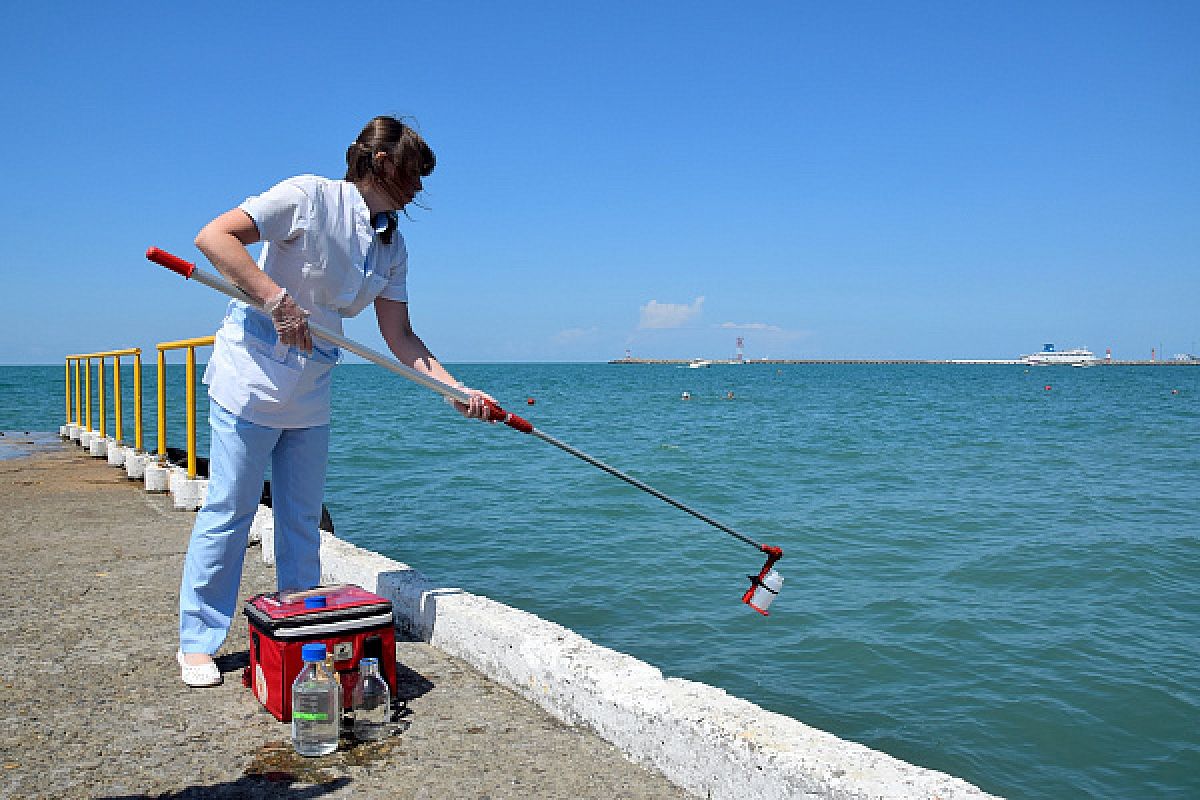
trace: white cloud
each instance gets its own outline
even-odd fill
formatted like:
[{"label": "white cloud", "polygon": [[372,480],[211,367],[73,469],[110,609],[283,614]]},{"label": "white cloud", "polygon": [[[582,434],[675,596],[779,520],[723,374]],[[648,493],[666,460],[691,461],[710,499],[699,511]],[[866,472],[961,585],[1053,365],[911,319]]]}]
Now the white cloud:
[{"label": "white cloud", "polygon": [[756,322],[748,323],[744,323],[724,322],[719,327],[723,329],[745,330],[760,331],[775,333],[784,333],[785,331],[779,326]]},{"label": "white cloud", "polygon": [[700,295],[691,305],[664,303],[659,303],[655,300],[650,301],[640,309],[640,319],[638,327],[642,329],[662,329],[679,328],[701,313],[704,297]]}]

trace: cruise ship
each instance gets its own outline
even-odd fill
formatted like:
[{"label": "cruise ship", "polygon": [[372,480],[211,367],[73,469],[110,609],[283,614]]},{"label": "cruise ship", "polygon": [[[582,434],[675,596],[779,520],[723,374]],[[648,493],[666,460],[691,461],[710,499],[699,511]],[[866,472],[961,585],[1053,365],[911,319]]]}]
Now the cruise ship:
[{"label": "cruise ship", "polygon": [[1085,348],[1076,348],[1064,350],[1056,350],[1054,344],[1048,343],[1043,345],[1043,350],[1040,352],[1021,356],[1020,361],[1028,365],[1088,365],[1098,361],[1093,353]]}]

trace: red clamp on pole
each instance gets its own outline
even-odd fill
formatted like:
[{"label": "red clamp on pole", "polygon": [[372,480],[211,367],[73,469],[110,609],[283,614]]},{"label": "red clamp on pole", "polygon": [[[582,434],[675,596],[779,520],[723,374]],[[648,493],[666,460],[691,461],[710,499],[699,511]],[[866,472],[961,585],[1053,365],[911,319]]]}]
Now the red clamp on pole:
[{"label": "red clamp on pole", "polygon": [[485,402],[485,419],[501,422],[506,425],[523,433],[533,433],[534,428],[532,424],[526,420],[516,415],[506,411],[495,402],[490,400]]},{"label": "red clamp on pole", "polygon": [[784,580],[782,575],[773,569],[775,563],[783,557],[783,552],[781,548],[768,545],[758,546],[768,557],[759,574],[747,576],[751,582],[751,586],[743,596],[742,601],[756,611],[765,616],[769,615],[768,608],[780,591]]},{"label": "red clamp on pole", "polygon": [[151,261],[167,268],[189,279],[196,268],[194,264],[156,247],[150,247],[146,252],[146,257]]}]

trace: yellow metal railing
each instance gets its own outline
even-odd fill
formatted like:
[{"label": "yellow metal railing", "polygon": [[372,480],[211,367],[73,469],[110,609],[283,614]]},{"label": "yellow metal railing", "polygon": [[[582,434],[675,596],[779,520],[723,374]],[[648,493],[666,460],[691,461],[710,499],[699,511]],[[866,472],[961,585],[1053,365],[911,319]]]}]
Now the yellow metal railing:
[{"label": "yellow metal railing", "polygon": [[[107,437],[106,387],[103,373],[107,358],[113,358],[114,420],[115,424],[114,441],[120,445],[123,438],[123,419],[120,380],[121,356],[134,356],[135,446],[140,451],[143,443],[142,430],[141,351],[138,347],[66,356],[65,387],[67,422],[82,426],[86,423],[86,431],[92,431],[92,360],[98,360],[97,370],[99,417],[99,432],[101,437]],[[71,363],[74,362],[74,406],[72,407]],[[84,382],[81,386],[80,369],[84,367]]]},{"label": "yellow metal railing", "polygon": [[187,479],[196,479],[196,444],[195,381],[195,347],[212,346],[214,340],[214,336],[208,336],[161,343],[157,344],[158,356],[157,360],[158,380],[158,452],[160,457],[167,457],[166,435],[165,352],[169,350],[186,348],[186,385],[185,396],[187,428]]},{"label": "yellow metal railing", "polygon": [[82,397],[80,380],[81,360],[75,359],[75,388],[76,416],[75,425],[82,425],[82,408],[81,403]]}]

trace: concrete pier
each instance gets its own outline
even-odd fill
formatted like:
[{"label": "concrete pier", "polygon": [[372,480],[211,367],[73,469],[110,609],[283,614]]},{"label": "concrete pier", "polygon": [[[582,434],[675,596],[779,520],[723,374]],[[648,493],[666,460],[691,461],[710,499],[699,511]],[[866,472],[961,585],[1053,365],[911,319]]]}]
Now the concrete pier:
[{"label": "concrete pier", "polygon": [[[288,728],[263,711],[239,678],[247,661],[245,620],[240,611],[218,661],[226,682],[215,689],[189,690],[180,683],[176,663],[178,581],[194,515],[175,512],[168,495],[148,494],[122,470],[87,457],[72,442],[29,457],[0,460],[0,596],[5,618],[0,634],[0,798],[167,797],[174,798],[377,798],[389,800],[439,800],[443,798],[602,798],[675,799],[687,796],[662,776],[625,758],[615,747],[583,728],[569,726],[425,642],[398,643],[400,697],[407,701],[407,730],[379,744],[357,745],[345,739],[337,754],[313,759],[293,755]],[[241,596],[274,589],[272,573],[253,546],[247,553]]]},{"label": "concrete pier", "polygon": [[[288,728],[263,711],[240,679],[247,656],[245,618],[239,613],[218,661],[226,682],[216,689],[188,690],[180,683],[175,659],[177,586],[193,514],[177,512],[171,497],[147,492],[122,470],[90,458],[74,444],[54,442],[25,457],[0,459],[0,534],[0,593],[8,623],[0,628],[0,698],[0,797],[353,797],[424,800],[440,798],[684,798],[787,800],[975,800],[992,797],[961,779],[914,765],[762,709],[712,686],[665,676],[653,666],[595,644],[566,628],[480,596],[436,584],[414,569],[324,533],[321,557],[324,583],[353,582],[392,599],[397,615],[398,694],[405,703],[405,730],[381,743],[362,746],[345,738],[336,754],[311,760],[292,753]],[[246,559],[240,596],[273,589],[271,516],[259,513]]]}]

